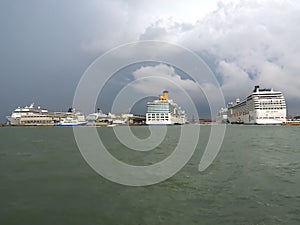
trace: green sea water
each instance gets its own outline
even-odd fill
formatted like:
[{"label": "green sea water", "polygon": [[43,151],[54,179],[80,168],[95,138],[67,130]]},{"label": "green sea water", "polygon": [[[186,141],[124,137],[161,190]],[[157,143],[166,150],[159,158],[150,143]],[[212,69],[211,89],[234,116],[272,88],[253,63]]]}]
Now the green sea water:
[{"label": "green sea water", "polygon": [[[33,225],[60,224],[65,225],[69,224],[140,225],[168,224],[172,225],[183,224],[250,224],[300,224],[300,141],[299,137],[300,127],[286,126],[242,126],[228,125],[224,141],[220,151],[212,165],[203,172],[198,172],[198,165],[206,145],[210,132],[210,126],[201,126],[199,143],[193,156],[185,167],[174,176],[163,182],[151,186],[137,187],[125,186],[108,181],[90,168],[81,155],[74,138],[72,128],[62,127],[0,127],[0,224],[26,224]],[[125,162],[138,165],[152,164],[161,160],[171,153],[180,132],[180,126],[168,127],[167,137],[157,149],[148,153],[132,151],[120,144],[114,135],[112,128],[100,127],[98,131],[105,145],[115,157]],[[140,139],[149,136],[149,130],[146,126],[130,128]]]}]

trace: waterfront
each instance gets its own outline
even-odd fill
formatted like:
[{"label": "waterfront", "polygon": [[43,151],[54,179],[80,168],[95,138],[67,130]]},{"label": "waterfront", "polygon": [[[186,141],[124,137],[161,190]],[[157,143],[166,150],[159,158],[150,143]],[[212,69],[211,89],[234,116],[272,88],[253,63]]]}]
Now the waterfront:
[{"label": "waterfront", "polygon": [[[205,171],[201,173],[197,169],[210,131],[210,125],[201,125],[200,139],[199,144],[193,156],[187,165],[178,173],[166,181],[155,185],[144,187],[129,187],[116,184],[106,180],[94,172],[83,159],[76,145],[71,128],[45,127],[0,127],[0,177],[1,181],[0,224],[126,224],[131,225],[172,224],[300,224],[300,141],[298,137],[300,126],[246,126],[228,125],[224,142],[222,148],[213,164]],[[170,126],[168,130],[169,137],[155,150],[144,155],[128,150],[123,151],[120,144],[115,139],[112,128],[102,127],[98,128],[100,136],[113,154],[124,161],[134,164],[152,162],[161,160],[168,155],[176,143],[173,139],[179,135],[180,126]],[[150,134],[147,126],[131,128],[138,136],[144,138]]]}]

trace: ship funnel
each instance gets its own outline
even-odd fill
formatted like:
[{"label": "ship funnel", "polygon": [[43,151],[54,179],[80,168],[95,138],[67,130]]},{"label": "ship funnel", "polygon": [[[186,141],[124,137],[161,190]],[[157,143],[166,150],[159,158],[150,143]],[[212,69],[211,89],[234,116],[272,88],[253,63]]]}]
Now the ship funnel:
[{"label": "ship funnel", "polygon": [[164,100],[168,100],[169,95],[168,97],[168,91],[163,91],[163,96]]},{"label": "ship funnel", "polygon": [[256,85],[254,88],[253,92],[255,92],[259,91],[259,85]]}]

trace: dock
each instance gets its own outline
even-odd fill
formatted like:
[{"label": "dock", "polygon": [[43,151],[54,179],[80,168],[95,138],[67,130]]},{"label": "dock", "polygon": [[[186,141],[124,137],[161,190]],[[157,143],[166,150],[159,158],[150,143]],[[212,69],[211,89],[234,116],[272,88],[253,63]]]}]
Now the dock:
[{"label": "dock", "polygon": [[300,121],[298,120],[296,121],[287,121],[282,124],[285,125],[298,125],[299,126],[300,125]]}]

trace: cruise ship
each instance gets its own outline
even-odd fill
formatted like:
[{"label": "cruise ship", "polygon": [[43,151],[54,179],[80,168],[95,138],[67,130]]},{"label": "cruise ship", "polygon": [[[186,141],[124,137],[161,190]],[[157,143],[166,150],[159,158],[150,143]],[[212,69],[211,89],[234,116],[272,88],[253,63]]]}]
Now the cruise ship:
[{"label": "cruise ship", "polygon": [[162,96],[160,95],[158,100],[155,100],[147,103],[146,124],[149,125],[164,125],[181,124],[185,124],[187,121],[185,112],[172,100],[170,98],[169,100],[168,91],[164,91]]},{"label": "cruise ship", "polygon": [[65,125],[67,126],[84,125],[87,123],[84,118],[83,114],[74,110],[74,109],[70,108],[68,112],[50,112],[46,109],[43,109],[39,106],[35,107],[33,103],[29,106],[19,107],[14,110],[11,115],[6,117],[9,125],[18,126],[52,126],[57,125],[61,126]]},{"label": "cruise ship", "polygon": [[49,111],[40,107],[35,107],[33,102],[30,106],[20,107],[19,107],[12,112],[11,116],[6,117],[10,125],[41,125],[52,124],[53,122],[53,117],[49,115]]},{"label": "cruise ship", "polygon": [[227,114],[228,116],[228,120],[230,123],[245,124],[282,124],[286,122],[286,115],[287,115],[285,99],[282,92],[271,89],[261,89],[256,85],[253,91],[245,100],[241,101],[238,98],[234,103],[232,102],[228,104],[228,110]]}]

